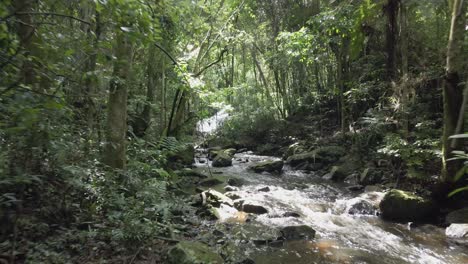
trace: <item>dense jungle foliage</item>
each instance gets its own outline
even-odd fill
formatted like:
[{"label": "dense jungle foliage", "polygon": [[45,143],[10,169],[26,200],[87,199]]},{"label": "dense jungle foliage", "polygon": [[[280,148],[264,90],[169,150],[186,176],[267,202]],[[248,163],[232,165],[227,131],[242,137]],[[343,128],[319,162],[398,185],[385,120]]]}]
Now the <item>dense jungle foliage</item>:
[{"label": "dense jungle foliage", "polygon": [[[193,193],[206,190],[187,191],[188,186],[198,186],[192,179],[195,148],[208,148],[231,160],[235,152],[252,151],[256,154],[281,157],[294,168],[318,173],[336,182],[349,182],[349,175],[358,175],[358,186],[374,185],[411,191],[438,202],[429,221],[441,226],[440,219],[449,212],[467,206],[468,162],[465,128],[468,94],[467,1],[457,0],[162,0],[2,0],[0,7],[0,263],[180,263],[168,257],[167,251],[179,241],[194,240],[207,214],[192,206]],[[213,134],[202,133],[196,123],[224,110],[230,115]],[[311,150],[328,157],[341,157],[314,167],[310,159],[294,163],[294,155],[307,155]],[[229,258],[229,254],[220,254],[225,263],[252,263]]]}]

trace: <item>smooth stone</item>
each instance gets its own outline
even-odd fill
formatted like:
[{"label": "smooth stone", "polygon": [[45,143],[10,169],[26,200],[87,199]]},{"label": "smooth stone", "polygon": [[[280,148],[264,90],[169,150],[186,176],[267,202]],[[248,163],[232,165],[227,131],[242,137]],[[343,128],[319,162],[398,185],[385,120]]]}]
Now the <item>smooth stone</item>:
[{"label": "smooth stone", "polygon": [[286,240],[292,240],[309,239],[313,239],[315,236],[316,231],[312,228],[308,226],[304,225],[301,225],[297,226],[290,226],[284,227],[280,229],[280,233],[282,234],[282,238]]},{"label": "smooth stone", "polygon": [[262,188],[257,189],[258,192],[269,192],[270,190],[271,189],[267,186]]}]

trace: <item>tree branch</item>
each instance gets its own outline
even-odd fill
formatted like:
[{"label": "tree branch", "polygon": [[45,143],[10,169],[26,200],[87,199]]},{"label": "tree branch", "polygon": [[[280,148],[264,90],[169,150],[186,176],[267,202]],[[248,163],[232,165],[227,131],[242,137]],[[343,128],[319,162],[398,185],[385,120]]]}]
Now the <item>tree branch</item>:
[{"label": "tree branch", "polygon": [[198,77],[206,70],[216,64],[220,62],[221,61],[223,56],[228,50],[227,45],[221,52],[216,60],[212,62],[204,67],[198,72],[193,75],[193,77]]},{"label": "tree branch", "polygon": [[[63,17],[72,19],[88,25],[91,25],[92,23],[88,21],[82,19],[69,15],[57,13],[47,12],[15,12],[14,15],[35,15],[52,16]],[[11,16],[9,16],[5,19],[5,18],[1,20],[5,20],[9,18]]]}]

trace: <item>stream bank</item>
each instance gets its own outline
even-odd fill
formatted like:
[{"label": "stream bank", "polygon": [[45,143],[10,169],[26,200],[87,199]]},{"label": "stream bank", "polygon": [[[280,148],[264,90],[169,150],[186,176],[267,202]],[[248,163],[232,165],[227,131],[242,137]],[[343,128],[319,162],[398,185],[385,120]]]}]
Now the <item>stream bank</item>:
[{"label": "stream bank", "polygon": [[297,170],[285,165],[280,172],[254,172],[255,165],[263,164],[267,161],[280,161],[280,158],[255,155],[251,152],[236,153],[232,157],[232,164],[221,167],[211,167],[212,163],[207,155],[210,151],[198,149],[194,172],[208,178],[200,180],[198,184],[185,189],[193,194],[191,202],[198,209],[198,213],[203,219],[193,240],[200,241],[214,249],[223,259],[224,263],[390,263],[464,263],[468,262],[467,244],[447,237],[444,228],[429,224],[416,224],[384,221],[380,215],[379,205],[385,194],[385,186],[376,186],[355,191],[350,183],[330,181],[313,171]]}]

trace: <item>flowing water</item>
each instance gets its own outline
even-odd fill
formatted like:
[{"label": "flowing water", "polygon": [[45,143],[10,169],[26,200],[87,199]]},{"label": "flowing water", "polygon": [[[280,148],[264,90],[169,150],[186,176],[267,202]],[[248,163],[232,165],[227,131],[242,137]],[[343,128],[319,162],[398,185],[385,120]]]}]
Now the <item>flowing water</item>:
[{"label": "flowing water", "polygon": [[[271,232],[285,226],[300,225],[307,225],[318,231],[314,240],[286,242],[280,245],[255,245],[250,242],[239,240],[235,246],[241,248],[243,254],[258,263],[292,263],[296,264],[307,263],[455,263],[468,263],[468,249],[451,243],[445,238],[444,229],[429,225],[425,225],[413,228],[406,224],[392,223],[381,220],[372,210],[352,211],[353,205],[363,201],[376,207],[384,194],[380,192],[373,192],[358,194],[347,191],[344,185],[324,180],[313,174],[292,170],[285,168],[281,175],[261,174],[251,172],[247,167],[259,161],[276,159],[272,157],[257,156],[247,153],[235,154],[232,167],[210,169],[214,175],[223,175],[244,179],[246,183],[233,193],[238,195],[243,199],[252,203],[262,205],[268,210],[268,214],[263,214],[246,223],[241,220],[228,224],[229,220],[239,218],[239,212],[230,207],[222,206],[220,223],[230,226],[223,231],[229,236],[236,236],[241,231],[252,230],[251,235],[259,237],[274,237]],[[198,169],[207,172],[208,168],[206,162],[202,163],[196,162]],[[259,188],[269,186],[269,191],[259,191]],[[296,213],[296,217],[284,216],[286,213]]]}]

